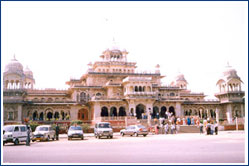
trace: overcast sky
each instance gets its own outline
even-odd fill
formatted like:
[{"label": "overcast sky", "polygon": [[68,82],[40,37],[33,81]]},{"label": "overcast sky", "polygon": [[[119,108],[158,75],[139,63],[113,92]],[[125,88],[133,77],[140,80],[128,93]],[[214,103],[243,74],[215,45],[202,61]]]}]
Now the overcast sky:
[{"label": "overcast sky", "polygon": [[247,88],[248,84],[248,2],[142,2],[22,2],[2,2],[2,50],[1,55],[2,61],[2,72],[15,53],[17,60],[23,64],[24,68],[28,65],[33,72],[36,83],[35,88],[68,88],[64,83],[72,78],[78,78],[87,71],[87,63],[96,61],[105,49],[112,46],[113,37],[121,49],[125,48],[129,52],[127,61],[136,61],[139,71],[154,71],[156,64],[160,65],[161,74],[167,76],[161,81],[166,85],[170,83],[179,72],[183,73],[189,84],[188,88],[194,92],[203,92],[211,98],[218,90],[216,83],[221,76],[228,62],[233,67],[244,82],[243,89]]}]

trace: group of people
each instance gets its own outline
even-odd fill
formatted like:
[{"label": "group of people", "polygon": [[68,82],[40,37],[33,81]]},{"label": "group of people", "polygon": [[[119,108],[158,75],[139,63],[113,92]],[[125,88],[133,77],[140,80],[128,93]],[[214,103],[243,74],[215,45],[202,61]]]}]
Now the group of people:
[{"label": "group of people", "polygon": [[181,122],[180,118],[178,118],[173,115],[172,117],[171,115],[168,119],[164,119],[160,124],[156,124],[155,127],[155,134],[177,134],[179,132],[180,128],[180,120]]},{"label": "group of people", "polygon": [[200,122],[199,125],[200,130],[200,134],[206,133],[208,135],[218,135],[218,125],[215,121],[207,120],[203,120],[203,122]]}]

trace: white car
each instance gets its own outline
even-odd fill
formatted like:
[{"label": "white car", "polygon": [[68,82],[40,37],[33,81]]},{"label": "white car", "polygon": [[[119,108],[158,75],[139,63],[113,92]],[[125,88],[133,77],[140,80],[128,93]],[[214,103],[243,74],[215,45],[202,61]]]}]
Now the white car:
[{"label": "white car", "polygon": [[[27,128],[26,125],[7,125],[3,127],[3,133],[4,131],[3,138],[3,144],[10,142],[16,144],[14,145],[18,145],[21,142],[26,142],[28,134],[27,132]],[[31,137],[31,134],[30,135]]]},{"label": "white car", "polygon": [[71,140],[73,138],[80,138],[82,141],[84,138],[83,131],[81,127],[82,126],[70,126],[69,130],[68,131],[68,140]]},{"label": "white car", "polygon": [[120,134],[123,136],[128,135],[133,136],[133,135],[137,137],[137,136],[141,135],[145,136],[144,137],[148,135],[148,131],[145,126],[141,125],[131,125],[127,127],[124,129],[120,130]]},{"label": "white car", "polygon": [[52,129],[51,125],[39,125],[41,126],[37,126],[34,133],[33,134],[33,142],[35,139],[35,141],[39,140],[42,141],[40,140],[45,141],[43,140],[49,141],[50,139],[54,140],[56,137],[55,132],[56,131]]},{"label": "white car", "polygon": [[100,139],[102,137],[113,138],[113,130],[110,123],[108,122],[99,122],[95,124],[94,133],[95,137]]}]

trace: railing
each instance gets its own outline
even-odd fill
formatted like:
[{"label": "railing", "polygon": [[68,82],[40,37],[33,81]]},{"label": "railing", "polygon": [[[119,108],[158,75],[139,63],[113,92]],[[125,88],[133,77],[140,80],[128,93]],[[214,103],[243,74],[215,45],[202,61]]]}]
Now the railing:
[{"label": "railing", "polygon": [[156,92],[125,92],[124,95],[156,95]]},{"label": "railing", "polygon": [[107,75],[105,74],[116,75],[149,75],[147,76],[151,75],[160,76],[160,73],[133,73],[129,72],[131,73],[123,72],[100,72],[92,71],[90,72],[89,70],[88,74],[100,74]]}]

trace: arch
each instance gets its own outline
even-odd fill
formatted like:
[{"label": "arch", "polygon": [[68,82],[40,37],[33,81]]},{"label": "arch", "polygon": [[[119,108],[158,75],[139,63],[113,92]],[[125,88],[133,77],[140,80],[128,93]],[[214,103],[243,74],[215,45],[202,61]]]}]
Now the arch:
[{"label": "arch", "polygon": [[42,111],[39,116],[39,120],[42,121],[44,120],[44,113]]},{"label": "arch", "polygon": [[54,100],[52,98],[48,98],[47,100],[48,102],[52,102]]},{"label": "arch", "polygon": [[134,91],[134,87],[132,86],[130,86],[130,92],[133,92]]},{"label": "arch", "polygon": [[135,92],[138,92],[138,88],[139,87],[135,86]]},{"label": "arch", "polygon": [[81,92],[80,95],[80,100],[81,102],[86,100],[87,95],[86,94],[85,92]]},{"label": "arch", "polygon": [[54,119],[59,119],[59,112],[56,111],[54,114]]},{"label": "arch", "polygon": [[102,107],[101,110],[101,117],[108,116],[108,108],[106,107]]},{"label": "arch", "polygon": [[88,120],[88,110],[86,109],[80,109],[78,112],[78,120]]},{"label": "arch", "polygon": [[142,91],[145,92],[145,87],[144,85]]},{"label": "arch", "polygon": [[96,96],[101,96],[101,93],[97,92],[99,93],[96,93]]},{"label": "arch", "polygon": [[53,113],[49,111],[47,114],[47,119],[50,120],[53,118]]},{"label": "arch", "polygon": [[162,106],[161,109],[160,113],[160,117],[162,117],[166,118],[166,112],[167,108],[164,106]]},{"label": "arch", "polygon": [[142,114],[145,113],[145,109],[146,107],[142,104],[138,104],[136,107],[136,115],[137,119],[142,119]]},{"label": "arch", "polygon": [[139,86],[139,91],[142,92],[142,86]]},{"label": "arch", "polygon": [[160,118],[156,116],[159,115],[159,108],[156,106],[154,106],[153,109],[152,118]]},{"label": "arch", "polygon": [[151,87],[149,86],[147,86],[147,91],[150,92],[151,91]]},{"label": "arch", "polygon": [[174,117],[175,115],[175,108],[172,106],[169,107],[169,111]]},{"label": "arch", "polygon": [[117,108],[115,107],[111,107],[110,112],[110,116],[117,116]]},{"label": "arch", "polygon": [[126,116],[125,106],[124,108],[123,106],[119,108],[119,112],[118,116]]},{"label": "arch", "polygon": [[171,96],[175,96],[175,93],[171,92],[170,95]]},{"label": "arch", "polygon": [[38,114],[36,110],[33,114],[33,120],[37,120],[38,118]]}]

